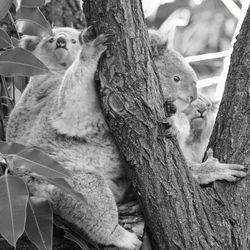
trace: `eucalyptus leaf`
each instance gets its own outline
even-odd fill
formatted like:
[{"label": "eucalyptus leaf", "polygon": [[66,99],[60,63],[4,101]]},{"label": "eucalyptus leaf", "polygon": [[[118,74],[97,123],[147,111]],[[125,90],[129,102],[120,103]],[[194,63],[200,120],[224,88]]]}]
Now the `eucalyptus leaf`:
[{"label": "eucalyptus leaf", "polygon": [[12,42],[8,34],[2,29],[0,29],[0,48],[7,48],[12,47]]},{"label": "eucalyptus leaf", "polygon": [[0,216],[1,220],[0,227],[0,233],[8,242],[8,243],[14,247],[16,247],[16,243],[19,237],[23,234],[25,226],[26,216],[26,210],[28,199],[28,191],[26,185],[20,178],[13,176],[8,175],[4,175],[0,177]]},{"label": "eucalyptus leaf", "polygon": [[12,162],[14,166],[14,168],[21,169],[23,168],[28,170],[41,176],[43,176],[49,178],[70,178],[71,176],[69,172],[64,168],[56,161],[48,156],[48,155],[37,149],[29,149],[15,155],[11,155],[7,156],[7,160]]},{"label": "eucalyptus leaf", "polygon": [[14,0],[1,0],[0,3],[0,20],[4,18],[8,12],[10,8],[13,1]]},{"label": "eucalyptus leaf", "polygon": [[90,248],[86,245],[85,241],[75,234],[69,233],[71,232],[66,232],[64,235],[64,237],[74,242],[83,250],[90,250]]},{"label": "eucalyptus leaf", "polygon": [[52,246],[53,224],[53,214],[52,209],[49,203],[46,199],[39,197],[31,196],[28,203],[27,210],[27,217],[26,222],[25,231],[29,239],[41,250],[52,250]]},{"label": "eucalyptus leaf", "polygon": [[49,70],[45,65],[30,52],[22,48],[17,47],[15,48],[9,49],[4,52],[0,55],[0,74],[6,76],[10,77],[17,76],[32,76],[42,74],[46,74]]},{"label": "eucalyptus leaf", "polygon": [[[41,35],[44,33],[48,33],[46,34],[52,35],[52,29],[50,25],[42,13],[39,9],[40,8],[27,8],[21,7],[17,12],[16,18],[17,20],[16,22],[18,31],[29,35]],[[34,26],[33,30],[32,26]]]},{"label": "eucalyptus leaf", "polygon": [[11,143],[13,142],[8,143],[3,141],[0,141],[0,152],[3,154],[16,154],[21,152],[22,151],[29,149],[30,147],[25,146],[21,144],[15,143]]},{"label": "eucalyptus leaf", "polygon": [[41,6],[45,4],[45,0],[31,0],[33,1],[29,0],[21,0],[21,6],[24,7],[29,8],[33,8]]}]

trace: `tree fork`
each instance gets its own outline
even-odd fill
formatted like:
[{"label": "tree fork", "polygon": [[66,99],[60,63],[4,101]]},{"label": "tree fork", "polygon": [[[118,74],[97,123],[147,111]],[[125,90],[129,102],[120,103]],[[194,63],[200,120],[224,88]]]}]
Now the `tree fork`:
[{"label": "tree fork", "polygon": [[[163,101],[156,71],[150,55],[150,48],[146,26],[143,16],[140,0],[84,0],[83,8],[88,24],[94,27],[96,34],[104,33],[112,35],[109,42],[107,50],[100,63],[98,75],[100,82],[100,94],[105,117],[120,149],[128,163],[128,175],[137,191],[150,233],[156,243],[155,249],[239,249],[246,244],[247,221],[242,222],[241,212],[234,217],[230,214],[232,209],[237,213],[246,201],[237,198],[236,207],[228,201],[226,206],[224,200],[225,189],[229,189],[237,196],[244,197],[247,195],[241,195],[241,186],[249,189],[248,178],[237,184],[230,184],[221,182],[202,190],[188,174],[187,167],[178,146],[170,140],[165,138],[160,134],[165,120],[165,116],[163,108]],[[231,139],[238,134],[229,133]],[[242,159],[238,159],[237,163],[243,163]],[[223,125],[228,121],[222,118]],[[245,208],[244,215],[249,214]],[[227,151],[227,155],[234,151]]]}]

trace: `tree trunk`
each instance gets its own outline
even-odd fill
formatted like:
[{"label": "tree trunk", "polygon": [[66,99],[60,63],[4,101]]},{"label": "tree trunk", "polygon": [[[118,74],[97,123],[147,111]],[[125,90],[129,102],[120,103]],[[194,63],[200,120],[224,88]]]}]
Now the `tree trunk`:
[{"label": "tree trunk", "polygon": [[[88,25],[93,25],[97,35],[103,33],[112,34],[108,48],[100,64],[99,74],[101,99],[106,119],[120,149],[129,164],[127,169],[128,175],[137,191],[150,233],[154,243],[154,249],[248,249],[247,237],[249,224],[248,194],[250,187],[248,177],[236,184],[219,182],[202,189],[190,177],[184,160],[174,139],[163,138],[164,118],[163,102],[156,72],[150,56],[150,49],[147,32],[140,2],[139,0],[84,0],[83,7]],[[236,45],[234,50],[231,71],[225,93],[219,113],[211,143],[214,144],[215,154],[220,160],[241,163],[247,165],[249,160],[247,144],[249,137],[245,130],[238,131],[239,126],[247,127],[248,123],[247,113],[249,109],[248,96],[248,62],[247,41],[250,31],[249,27],[250,12],[248,12]],[[237,62],[236,58],[241,58]],[[230,102],[225,101],[230,98]]]}]

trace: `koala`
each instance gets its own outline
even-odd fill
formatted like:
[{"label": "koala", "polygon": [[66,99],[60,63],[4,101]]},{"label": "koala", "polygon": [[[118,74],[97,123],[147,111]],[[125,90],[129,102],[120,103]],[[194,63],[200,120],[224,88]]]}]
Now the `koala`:
[{"label": "koala", "polygon": [[207,147],[209,140],[210,136],[212,132],[217,110],[216,104],[205,95],[199,93],[198,98],[191,103],[183,112],[188,119],[189,127],[189,132],[187,138],[185,138],[185,146],[182,150],[187,161],[201,163],[204,156],[204,153]]},{"label": "koala", "polygon": [[[202,163],[203,157],[214,125],[216,110],[211,100],[202,94],[198,94],[196,85],[197,77],[194,71],[181,55],[173,50],[168,49],[166,44],[158,30],[149,30],[149,35],[152,53],[157,69],[165,103],[166,112],[169,117],[168,119],[171,126],[172,134],[176,135],[177,140],[187,162],[191,174],[198,183],[202,185],[210,183],[217,180],[235,181],[242,177],[246,176],[245,167],[237,164],[225,164],[219,163],[217,159],[213,158],[213,154],[211,148],[208,152],[208,160]],[[175,106],[171,105],[172,102]]]},{"label": "koala", "polygon": [[209,98],[202,94],[198,94],[198,98],[191,103],[182,113],[182,117],[179,121],[180,126],[177,126],[181,132],[177,137],[179,142],[180,147],[186,159],[192,175],[197,182],[202,185],[207,184],[216,180],[226,180],[232,182],[246,176],[245,167],[237,164],[226,164],[220,163],[217,159],[213,158],[213,153],[210,148],[207,153],[208,159],[202,163],[203,158],[211,135],[217,111],[216,104],[212,102]]},{"label": "koala", "polygon": [[71,172],[72,176],[71,186],[85,197],[85,202],[66,194],[58,188],[42,181],[34,181],[29,184],[33,195],[42,196],[48,199],[52,206],[55,213],[85,232],[93,241],[103,245],[113,245],[119,248],[131,250],[140,248],[141,242],[134,233],[128,231],[118,224],[118,210],[116,204],[122,201],[126,192],[131,186],[125,175],[125,163],[116,146],[113,138],[105,122],[98,99],[95,87],[94,75],[97,68],[97,64],[102,54],[107,49],[104,44],[107,39],[103,34],[92,41],[88,41],[87,31],[80,31],[70,28],[53,28],[53,36],[45,35],[41,37],[23,36],[20,46],[29,50],[49,68],[49,74],[31,77],[29,83],[10,116],[7,127],[7,141],[20,143],[29,146],[36,146],[41,148],[50,156]]}]

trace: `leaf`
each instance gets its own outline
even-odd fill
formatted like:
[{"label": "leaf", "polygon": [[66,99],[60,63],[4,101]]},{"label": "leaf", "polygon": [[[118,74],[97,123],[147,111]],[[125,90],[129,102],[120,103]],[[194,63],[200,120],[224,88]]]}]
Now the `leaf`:
[{"label": "leaf", "polygon": [[29,239],[41,250],[48,250],[52,249],[52,244],[53,222],[53,213],[51,207],[49,203],[46,199],[39,197],[38,197],[32,196],[34,197],[30,197],[27,208],[27,217],[26,222],[25,231]]},{"label": "leaf", "polygon": [[45,65],[30,52],[22,48],[17,47],[15,48],[9,49],[4,52],[0,55],[0,74],[2,75],[11,77],[16,76],[32,76],[42,74],[46,74],[49,70]]},{"label": "leaf", "polygon": [[7,240],[9,244],[15,247],[18,239],[24,232],[26,216],[26,210],[28,199],[28,191],[26,186],[24,182],[20,178],[13,176],[8,175],[0,176],[0,216],[1,220],[0,227],[0,234]]},{"label": "leaf", "polygon": [[0,29],[0,49],[3,48],[7,48],[12,47],[12,43],[10,38],[8,34],[2,29]]},{"label": "leaf", "polygon": [[68,231],[66,231],[66,234],[65,232],[64,237],[74,242],[80,246],[82,250],[90,250],[88,246],[86,244],[84,240],[80,238],[77,234],[73,234]]},{"label": "leaf", "polygon": [[13,78],[13,82],[15,87],[22,93],[27,85],[28,84],[28,80],[27,77],[21,76],[17,76]]},{"label": "leaf", "polygon": [[22,7],[17,11],[16,20],[16,25],[19,32],[30,35],[34,35],[38,36],[43,34],[46,33],[50,35],[52,35],[52,30],[50,25],[42,13],[38,8],[26,8]]},{"label": "leaf", "polygon": [[0,3],[0,20],[4,18],[8,12],[11,6],[12,2],[12,0],[1,0]]},{"label": "leaf", "polygon": [[21,6],[27,8],[33,8],[41,6],[45,4],[45,0],[31,0],[33,1],[29,0],[21,0]]},{"label": "leaf", "polygon": [[49,179],[51,178],[46,178],[46,181],[53,185],[58,187],[68,194],[73,196],[80,200],[81,201],[86,202],[86,200],[83,195],[83,194],[80,193],[74,190],[65,179],[59,178]]},{"label": "leaf", "polygon": [[23,168],[28,170],[41,176],[43,176],[49,178],[70,178],[71,176],[69,172],[64,168],[56,161],[50,157],[48,155],[37,149],[29,149],[15,155],[11,155],[7,156],[7,161],[11,160],[15,168]]},{"label": "leaf", "polygon": [[15,143],[8,143],[1,141],[0,142],[0,152],[3,154],[16,154],[22,151],[29,149],[30,147],[25,146],[21,144]]}]

